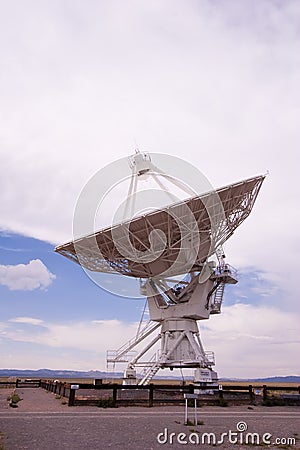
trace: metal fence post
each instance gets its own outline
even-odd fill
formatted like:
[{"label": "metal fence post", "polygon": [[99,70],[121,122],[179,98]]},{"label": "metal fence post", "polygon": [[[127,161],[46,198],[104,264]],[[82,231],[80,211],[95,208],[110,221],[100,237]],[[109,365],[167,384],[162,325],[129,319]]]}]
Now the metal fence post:
[{"label": "metal fence post", "polygon": [[249,385],[249,393],[250,403],[253,404],[254,404],[255,400],[255,396],[253,390],[253,385]]},{"label": "metal fence post", "polygon": [[263,401],[264,403],[267,399],[267,385],[263,385]]},{"label": "metal fence post", "polygon": [[117,384],[114,384],[113,387],[113,401],[115,407],[117,404]]},{"label": "metal fence post", "polygon": [[76,390],[72,389],[70,389],[70,393],[69,397],[68,406],[74,406],[75,402],[75,396]]},{"label": "metal fence post", "polygon": [[153,407],[153,398],[154,390],[154,386],[155,385],[151,384],[149,386],[149,407]]}]

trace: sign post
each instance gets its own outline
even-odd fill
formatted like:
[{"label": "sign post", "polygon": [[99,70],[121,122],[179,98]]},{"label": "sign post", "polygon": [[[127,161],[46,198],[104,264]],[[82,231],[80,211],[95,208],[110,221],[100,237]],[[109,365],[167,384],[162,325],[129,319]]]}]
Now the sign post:
[{"label": "sign post", "polygon": [[190,399],[194,399],[194,425],[196,426],[198,422],[197,417],[197,403],[198,395],[196,394],[184,394],[185,402],[185,425],[189,424],[188,423],[188,400]]}]

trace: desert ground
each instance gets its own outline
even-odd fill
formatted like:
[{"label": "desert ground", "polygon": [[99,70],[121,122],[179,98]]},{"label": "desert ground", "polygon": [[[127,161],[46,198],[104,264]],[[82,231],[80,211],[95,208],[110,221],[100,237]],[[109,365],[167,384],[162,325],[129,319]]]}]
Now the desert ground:
[{"label": "desert ground", "polygon": [[[204,449],[214,448],[239,450],[248,448],[257,449],[265,448],[280,449],[300,449],[300,407],[294,406],[287,407],[239,406],[231,406],[224,408],[215,406],[198,408],[198,425],[194,425],[194,408],[189,408],[190,425],[184,425],[184,406],[144,407],[122,407],[105,409],[91,406],[82,406],[68,407],[64,399],[38,388],[17,390],[22,399],[18,404],[18,408],[11,408],[7,399],[12,389],[0,389],[0,450],[97,450],[110,448],[115,449],[176,449],[197,446]],[[252,437],[252,433],[256,433],[256,437]]]}]

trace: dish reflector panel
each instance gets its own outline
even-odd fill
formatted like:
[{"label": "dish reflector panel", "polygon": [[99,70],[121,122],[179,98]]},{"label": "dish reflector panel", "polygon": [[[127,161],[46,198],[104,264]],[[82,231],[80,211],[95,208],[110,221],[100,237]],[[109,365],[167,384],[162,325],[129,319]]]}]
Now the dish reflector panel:
[{"label": "dish reflector panel", "polygon": [[213,254],[218,246],[223,244],[233,233],[238,226],[247,218],[251,211],[265,176],[257,176],[180,202],[120,224],[102,230],[56,247],[55,251],[92,271],[111,273],[120,273],[131,277],[148,278],[165,274],[173,276],[199,270],[208,257]]}]

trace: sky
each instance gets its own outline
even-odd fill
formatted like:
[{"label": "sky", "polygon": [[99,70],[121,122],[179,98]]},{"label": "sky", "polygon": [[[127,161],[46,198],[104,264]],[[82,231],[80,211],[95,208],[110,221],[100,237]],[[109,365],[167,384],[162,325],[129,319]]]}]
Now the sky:
[{"label": "sky", "polygon": [[253,176],[268,173],[252,213],[228,241],[225,248],[228,261],[239,270],[239,284],[226,290],[222,314],[200,324],[205,349],[215,351],[218,375],[229,377],[255,377],[279,375],[300,375],[299,358],[299,287],[296,269],[299,261],[300,223],[299,203],[300,31],[300,2],[291,0],[199,1],[190,0],[140,1],[27,1],[14,0],[1,3],[0,32],[0,345],[0,368],[104,370],[106,350],[117,348],[134,335],[145,300],[117,296],[97,286],[80,267],[54,252],[54,246],[72,240],[72,224],[75,205],[82,189],[97,171],[119,159],[131,155],[137,146],[143,151],[166,154],[191,163],[204,174],[215,188]]}]

